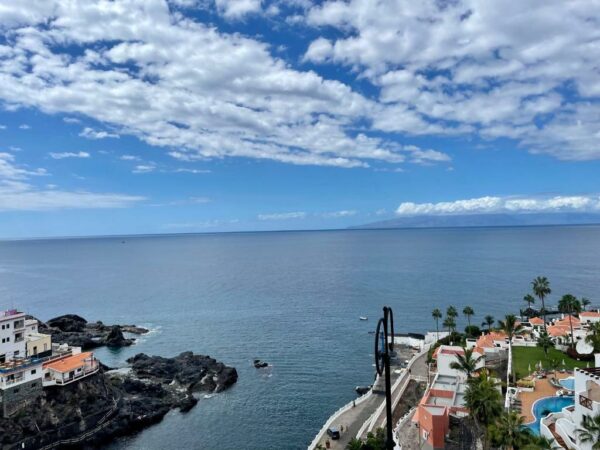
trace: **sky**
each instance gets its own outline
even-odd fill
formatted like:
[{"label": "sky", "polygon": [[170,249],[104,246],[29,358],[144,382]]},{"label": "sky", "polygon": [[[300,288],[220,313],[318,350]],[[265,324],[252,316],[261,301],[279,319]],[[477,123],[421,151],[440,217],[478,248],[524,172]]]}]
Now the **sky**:
[{"label": "sky", "polygon": [[0,238],[95,235],[340,228],[408,215],[557,212],[600,212],[600,1],[378,0],[29,0],[0,0]]}]

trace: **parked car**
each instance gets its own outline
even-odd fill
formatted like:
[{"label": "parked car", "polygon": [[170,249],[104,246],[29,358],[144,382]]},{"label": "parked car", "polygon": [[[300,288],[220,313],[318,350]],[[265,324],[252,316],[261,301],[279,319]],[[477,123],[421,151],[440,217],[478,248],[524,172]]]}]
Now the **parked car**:
[{"label": "parked car", "polygon": [[333,440],[338,440],[340,437],[340,433],[337,427],[331,427],[327,429],[327,433],[329,437]]}]

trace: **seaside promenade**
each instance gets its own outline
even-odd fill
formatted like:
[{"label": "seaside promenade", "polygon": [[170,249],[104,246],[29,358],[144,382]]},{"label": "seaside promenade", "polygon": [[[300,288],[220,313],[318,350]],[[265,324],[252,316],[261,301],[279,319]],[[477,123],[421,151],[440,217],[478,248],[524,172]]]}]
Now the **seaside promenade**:
[{"label": "seaside promenade", "polygon": [[[329,441],[329,448],[336,450],[343,450],[352,439],[358,437],[366,437],[368,432],[385,425],[385,396],[383,392],[379,393],[370,391],[364,398],[356,399],[355,406],[349,404],[342,408],[329,419],[326,424],[307,449],[312,450],[319,444],[326,448],[326,442]],[[391,367],[392,400],[394,405],[398,403],[410,378],[422,380],[427,374],[427,366],[426,361],[427,351],[415,355],[406,369],[401,369],[399,362]],[[331,440],[326,434],[327,427],[337,427],[341,432],[340,440]]]}]

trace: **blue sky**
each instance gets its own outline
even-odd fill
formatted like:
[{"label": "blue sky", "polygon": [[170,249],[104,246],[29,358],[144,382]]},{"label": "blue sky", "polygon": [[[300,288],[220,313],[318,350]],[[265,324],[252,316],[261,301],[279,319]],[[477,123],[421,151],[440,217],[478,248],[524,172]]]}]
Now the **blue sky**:
[{"label": "blue sky", "polygon": [[429,214],[565,212],[600,212],[600,66],[600,3],[592,1],[553,2],[408,1],[213,0],[30,1],[0,2],[0,237],[232,231],[247,230],[338,228],[406,215]]}]

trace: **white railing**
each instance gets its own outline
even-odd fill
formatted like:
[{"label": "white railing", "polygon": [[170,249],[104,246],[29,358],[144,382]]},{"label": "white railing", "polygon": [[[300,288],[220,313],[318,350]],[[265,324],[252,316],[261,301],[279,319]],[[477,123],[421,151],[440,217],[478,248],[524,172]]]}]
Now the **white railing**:
[{"label": "white railing", "polygon": [[334,421],[338,419],[342,414],[360,404],[369,398],[373,395],[372,388],[367,393],[352,401],[343,406],[333,413],[326,422],[310,444],[309,443],[308,450],[313,450],[317,446],[320,441],[325,435],[328,428],[332,425]]},{"label": "white railing", "polygon": [[509,409],[510,407],[510,394],[509,396],[510,390],[508,388],[510,385],[510,381],[512,370],[512,346],[508,346],[508,358],[507,377],[507,390],[505,398],[505,409]]},{"label": "white railing", "polygon": [[563,417],[560,417],[562,414],[557,414],[559,417],[556,421],[555,426],[555,430],[558,435],[562,437],[566,444],[570,447],[576,450],[580,448],[574,440],[575,434],[575,427],[572,422],[567,419]]}]

